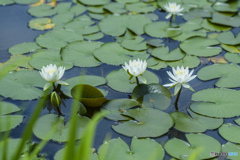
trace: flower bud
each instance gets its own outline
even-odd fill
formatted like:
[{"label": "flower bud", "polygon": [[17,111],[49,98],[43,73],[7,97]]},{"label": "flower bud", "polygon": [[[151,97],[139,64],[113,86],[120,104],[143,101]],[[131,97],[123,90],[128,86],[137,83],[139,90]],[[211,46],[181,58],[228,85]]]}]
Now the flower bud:
[{"label": "flower bud", "polygon": [[59,107],[61,103],[61,99],[57,92],[55,91],[54,90],[51,94],[51,104],[56,107]]}]

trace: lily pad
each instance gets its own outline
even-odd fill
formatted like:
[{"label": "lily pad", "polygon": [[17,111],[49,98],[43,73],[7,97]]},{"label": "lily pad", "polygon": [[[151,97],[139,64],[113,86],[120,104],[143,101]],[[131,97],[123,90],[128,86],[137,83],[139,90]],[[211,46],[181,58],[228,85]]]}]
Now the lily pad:
[{"label": "lily pad", "polygon": [[43,66],[45,66],[51,64],[56,64],[59,68],[59,66],[63,66],[66,67],[66,70],[71,69],[73,66],[74,65],[70,62],[66,62],[62,60],[60,55],[60,51],[56,49],[46,49],[48,50],[43,49],[38,51],[32,55],[32,59],[29,62],[30,65],[35,68],[39,70],[41,70]]},{"label": "lily pad", "polygon": [[[69,139],[69,133],[71,121],[71,119],[69,120],[65,123],[64,117],[53,114],[48,114],[39,118],[36,122],[33,128],[33,132],[37,137],[46,141],[47,135],[49,135],[55,126],[57,126],[57,128],[55,132],[52,135],[50,139],[54,140],[52,141],[63,142],[67,142]],[[81,138],[86,127],[90,120],[89,118],[80,116],[77,116],[76,123],[77,124],[76,127],[76,140]]]},{"label": "lily pad", "polygon": [[82,36],[85,37],[83,38],[90,41],[102,39],[104,36],[105,35],[101,32],[97,32],[99,33],[88,34],[90,35],[86,35]]},{"label": "lily pad", "polygon": [[110,0],[96,0],[98,1],[94,0],[77,0],[80,2],[86,5],[92,5],[90,6],[94,5],[92,6],[98,5],[102,5],[110,3]]},{"label": "lily pad", "polygon": [[219,47],[215,47],[214,45],[218,45],[220,43],[217,40],[204,38],[202,37],[194,37],[189,39],[188,39],[181,43],[180,44],[180,48],[186,53],[190,55],[193,55],[201,57],[208,57],[216,55],[217,55],[223,50]]},{"label": "lily pad", "polygon": [[139,51],[148,49],[147,48],[147,46],[145,40],[144,42],[144,38],[140,37],[136,37],[135,39],[131,40],[124,40],[121,42],[121,46],[127,49],[132,50]]},{"label": "lily pad", "polygon": [[45,4],[41,4],[41,5],[33,7],[31,7],[28,9],[28,13],[33,16],[38,17],[46,17],[54,15],[57,13],[57,10],[54,9],[53,6],[52,6]]},{"label": "lily pad", "polygon": [[227,52],[224,56],[225,59],[230,62],[235,63],[240,63],[240,55],[235,53],[231,53]]},{"label": "lily pad", "polygon": [[[200,151],[196,158],[194,159],[204,159],[213,158],[210,154],[211,152],[220,153],[221,149],[221,144],[215,139],[207,135],[201,134],[187,134],[186,137],[188,141],[189,142],[186,142],[177,138],[174,138],[168,141],[167,142],[164,147],[167,153],[176,158],[179,159],[187,160],[189,157],[189,155],[195,152],[199,149]],[[201,151],[200,149],[201,147]]]},{"label": "lily pad", "polygon": [[52,19],[52,21],[55,25],[64,24],[70,22],[74,17],[74,13],[70,13],[66,12],[68,13],[63,13],[55,15]]},{"label": "lily pad", "polygon": [[171,127],[172,127],[174,122],[170,115],[166,113],[159,110],[149,108],[145,109],[134,109],[128,110],[121,114],[131,117],[135,120],[130,120],[126,122],[121,123],[115,126],[114,125],[112,126],[113,130],[119,133],[130,137],[135,137],[133,136],[140,137],[157,137],[162,135],[168,132]]},{"label": "lily pad", "polygon": [[29,22],[29,26],[31,29],[40,30],[46,30],[51,29],[55,26],[54,22],[53,24],[50,18],[39,18],[37,19],[33,19]]},{"label": "lily pad", "polygon": [[39,47],[36,43],[32,42],[24,42],[26,43],[21,43],[13,46],[10,48],[9,49],[9,53],[14,54],[12,55],[17,54],[23,54],[31,52],[35,52],[37,50],[41,48],[42,47]]},{"label": "lily pad", "polygon": [[[131,93],[136,86],[135,79],[133,79],[132,84],[130,79],[129,81],[129,74],[123,69],[121,69],[117,71],[113,71],[108,74],[106,78],[108,82],[107,85],[111,87],[113,89],[122,92]],[[149,83],[159,83],[159,78],[153,73],[149,71],[145,71],[143,74],[143,77],[146,78],[148,84]]]},{"label": "lily pad", "polygon": [[40,35],[36,38],[36,43],[41,46],[47,48],[55,48],[59,49],[66,46],[67,44],[72,42],[75,41],[83,40],[83,39],[82,35],[73,31],[64,29],[58,29],[60,30],[56,30],[50,31],[44,34]]},{"label": "lily pad", "polygon": [[125,13],[128,11],[124,8],[124,4],[122,3],[112,3],[114,2],[107,4],[104,6],[104,9],[109,11],[114,14],[120,14]]},{"label": "lily pad", "polygon": [[137,160],[147,160],[145,159],[152,160],[163,160],[165,154],[163,148],[160,144],[153,140],[148,138],[149,139],[137,139],[135,136],[132,140],[130,148],[130,150],[128,146],[121,138],[115,139],[111,139],[110,141],[106,141],[100,146],[99,151],[99,157],[100,159],[109,160],[128,160],[132,159]]},{"label": "lily pad", "polygon": [[162,60],[167,61],[173,61],[182,59],[185,55],[186,54],[179,49],[180,48],[175,49],[170,52],[169,51],[169,47],[158,47],[160,48],[156,48],[152,50],[151,55]]},{"label": "lily pad", "polygon": [[239,158],[240,152],[240,146],[232,143],[231,142],[227,142],[227,143],[222,145],[222,152],[228,152],[228,156],[227,158],[231,160],[237,160]]},{"label": "lily pad", "polygon": [[107,82],[105,78],[99,76],[89,75],[85,75],[83,76],[79,76],[67,79],[64,81],[66,82],[70,85],[66,86],[62,86],[61,90],[67,95],[71,97],[71,89],[75,86],[79,84],[86,84],[94,86],[97,86],[102,85],[107,83],[105,82]]},{"label": "lily pad", "polygon": [[46,82],[40,75],[38,71],[30,70],[21,70],[17,71],[14,71],[10,72],[0,80],[0,87],[1,85],[0,95],[4,96],[5,97],[9,97],[13,99],[20,100],[29,100],[36,99],[40,97],[41,97],[43,91],[40,89],[39,89],[35,87],[40,87],[42,88]]},{"label": "lily pad", "polygon": [[214,12],[212,16],[212,18],[211,22],[217,24],[228,26],[233,27],[239,27],[240,25],[240,16],[234,16],[236,17],[228,16],[224,15],[217,12]]},{"label": "lily pad", "polygon": [[81,102],[84,106],[93,107],[99,107],[107,100],[104,96],[101,91],[100,91],[96,88],[90,85],[86,84],[79,84],[72,88],[71,93],[72,97],[77,100]]},{"label": "lily pad", "polygon": [[234,64],[216,64],[208,66],[207,66],[198,71],[198,78],[204,81],[220,78],[215,84],[217,87],[221,87],[230,88],[240,87],[240,68],[238,65]]},{"label": "lily pad", "polygon": [[201,25],[202,25],[203,28],[209,30],[210,31],[214,31],[218,32],[223,31],[227,31],[231,29],[232,27],[222,25],[211,23],[209,20],[205,19],[204,19]]},{"label": "lily pad", "polygon": [[188,21],[190,20],[204,18],[211,18],[211,12],[213,12],[209,9],[207,8],[201,9],[203,8],[194,8],[192,9],[188,12],[183,15],[183,18]]},{"label": "lily pad", "polygon": [[177,68],[175,67],[180,66],[186,67],[193,68],[197,67],[200,63],[200,59],[198,57],[189,55],[186,55],[182,60],[174,61],[170,61],[166,62],[168,66],[169,65],[171,67]]},{"label": "lily pad", "polygon": [[145,54],[144,52],[140,52],[132,51],[127,50],[121,47],[119,43],[113,42],[111,43],[106,43],[104,44],[99,48],[94,51],[93,54],[97,59],[104,63],[112,65],[119,65],[124,64],[124,63],[129,61],[129,60],[133,59],[132,56],[141,55]]},{"label": "lily pad", "polygon": [[239,34],[235,37],[233,33],[230,31],[221,33],[217,36],[217,40],[224,44],[231,45],[236,45],[240,44],[240,39],[239,41],[240,37],[240,34]]},{"label": "lily pad", "polygon": [[14,128],[18,126],[23,120],[23,116],[17,115],[9,115],[9,114],[22,110],[20,109],[15,105],[7,102],[0,102],[0,132],[4,132]]},{"label": "lily pad", "polygon": [[233,4],[229,3],[218,2],[214,3],[213,8],[213,9],[220,12],[238,12],[238,6],[236,4],[232,3]]},{"label": "lily pad", "polygon": [[174,117],[175,121],[175,123],[174,128],[178,130],[183,132],[194,133],[204,132],[209,129],[215,129],[221,126],[223,122],[223,119],[219,119],[207,117],[196,114],[190,110],[188,110],[188,112],[191,116],[191,117],[188,115],[184,113],[177,111],[170,114],[170,115]]},{"label": "lily pad", "polygon": [[39,1],[37,0],[16,0],[14,1],[18,4],[30,4],[37,3]]},{"label": "lily pad", "polygon": [[169,106],[171,102],[171,94],[168,89],[159,84],[147,84],[149,85],[144,84],[140,84],[140,85],[135,87],[132,93],[132,98],[135,99],[145,107],[149,107],[156,108],[162,110],[164,110],[169,107]]},{"label": "lily pad", "polygon": [[152,22],[154,23],[150,23],[146,25],[145,26],[145,31],[147,35],[154,37],[161,38],[170,37],[174,37],[180,35],[182,32],[180,28],[171,28],[170,23],[168,22]]},{"label": "lily pad", "polygon": [[238,135],[240,134],[240,127],[231,123],[226,123],[222,125],[219,129],[219,131],[218,129],[220,135],[225,139],[231,142],[238,143],[240,143],[240,139]]},{"label": "lily pad", "polygon": [[5,6],[6,5],[10,5],[15,3],[15,0],[1,0],[0,3],[0,5]]},{"label": "lily pad", "polygon": [[118,120],[116,121],[126,120],[130,120],[130,118],[122,115],[121,114],[127,110],[133,107],[140,105],[136,100],[132,99],[117,99],[113,100],[110,100],[104,103],[102,109],[101,107],[101,111],[107,111],[109,112],[105,117],[112,120]]},{"label": "lily pad", "polygon": [[204,115],[211,117],[224,118],[228,118],[238,116],[240,115],[240,105],[239,107],[240,99],[239,101],[240,92],[233,90],[221,88],[210,88],[212,89],[208,89],[202,90],[197,92],[192,95],[192,101],[196,101],[191,103],[190,108],[193,111],[199,114]]},{"label": "lily pad", "polygon": [[126,4],[126,9],[131,12],[141,13],[145,13],[154,12],[156,9],[156,7],[150,4],[145,3],[141,2],[136,2],[138,3]]},{"label": "lily pad", "polygon": [[74,42],[70,44],[62,50],[61,54],[64,62],[71,63],[73,63],[74,66],[83,67],[95,67],[101,65],[101,61],[100,63],[93,55],[93,52],[103,44],[99,42],[93,42],[83,41],[81,42]]}]

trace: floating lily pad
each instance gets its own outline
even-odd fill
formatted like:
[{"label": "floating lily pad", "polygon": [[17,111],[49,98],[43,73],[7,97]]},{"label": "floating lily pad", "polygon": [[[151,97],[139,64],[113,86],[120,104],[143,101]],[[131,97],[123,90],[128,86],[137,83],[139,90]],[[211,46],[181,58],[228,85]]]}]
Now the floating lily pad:
[{"label": "floating lily pad", "polygon": [[71,69],[73,66],[73,64],[69,62],[66,62],[62,60],[59,52],[60,52],[59,50],[51,49],[46,50],[42,49],[43,50],[38,50],[37,52],[32,55],[32,59],[29,62],[30,65],[35,68],[39,70],[41,70],[43,66],[45,66],[51,64],[56,64],[59,68],[59,66],[63,66],[66,67],[66,70]]},{"label": "floating lily pad", "polygon": [[102,32],[108,35],[114,36],[118,36],[123,35],[126,31],[126,29],[130,29],[133,32],[138,35],[140,35],[144,33],[144,26],[152,21],[147,17],[143,15],[124,15],[120,16],[114,15],[110,15],[100,21],[99,24],[100,28]]},{"label": "floating lily pad", "polygon": [[144,84],[140,84],[140,85],[135,87],[132,93],[132,98],[135,99],[145,107],[149,107],[156,108],[162,110],[166,109],[170,105],[171,101],[171,94],[168,89],[159,84],[147,84],[149,85]]},{"label": "floating lily pad", "polygon": [[15,0],[1,0],[0,3],[0,5],[5,6],[6,5],[10,5],[15,3]]},{"label": "floating lily pad", "polygon": [[115,126],[113,125],[112,127],[115,131],[119,133],[130,137],[135,137],[133,136],[140,137],[157,137],[162,135],[168,132],[171,127],[172,127],[174,122],[170,115],[166,113],[159,110],[149,108],[145,109],[134,109],[128,110],[121,114],[131,117],[135,120],[132,120],[125,122],[119,124]]},{"label": "floating lily pad", "polygon": [[230,31],[221,33],[217,36],[217,40],[224,44],[231,45],[236,45],[240,44],[240,34],[239,34],[235,37],[233,33]]},{"label": "floating lily pad", "polygon": [[240,99],[239,101],[240,92],[233,90],[221,88],[215,88],[217,89],[210,88],[212,89],[208,89],[202,90],[197,92],[192,95],[192,101],[196,101],[191,103],[190,108],[193,111],[199,114],[204,115],[211,117],[224,118],[228,118],[238,116],[240,115],[240,105],[239,107]]},{"label": "floating lily pad", "polygon": [[234,64],[216,64],[208,66],[207,66],[198,71],[198,78],[204,81],[220,78],[215,84],[217,87],[221,87],[230,88],[240,87],[240,68],[238,65]]},{"label": "floating lily pad", "polygon": [[74,13],[75,16],[78,16],[86,11],[86,7],[85,6],[80,4],[77,4],[73,6],[72,7],[70,10],[71,13]]},{"label": "floating lily pad", "polygon": [[39,1],[37,0],[15,0],[16,3],[21,4],[30,4],[37,3]]},{"label": "floating lily pad", "polygon": [[148,34],[150,36],[160,38],[170,37],[174,37],[181,34],[182,32],[180,28],[171,28],[170,23],[168,22],[152,22],[154,23],[150,23],[145,26],[145,30],[146,34]]},{"label": "floating lily pad", "polygon": [[219,129],[219,131],[218,129],[220,135],[225,139],[231,142],[238,143],[240,143],[240,139],[238,135],[240,134],[240,127],[236,125],[230,123],[226,123],[222,125]]},{"label": "floating lily pad", "polygon": [[213,8],[213,9],[220,12],[238,12],[238,6],[236,4],[232,3],[233,4],[229,3],[218,2],[214,3]]},{"label": "floating lily pad", "polygon": [[128,11],[124,8],[124,4],[122,3],[112,3],[114,2],[107,4],[104,6],[104,10],[105,9],[111,12],[112,13],[117,14],[121,14],[126,12]]},{"label": "floating lily pad", "polygon": [[0,84],[1,88],[0,91],[0,95],[4,96],[5,97],[9,97],[13,99],[20,100],[29,100],[36,99],[40,97],[41,97],[43,91],[41,89],[35,88],[37,87],[41,87],[41,88],[45,85],[46,81],[41,77],[38,71],[30,70],[22,70],[18,71],[13,71],[9,73],[0,80]]},{"label": "floating lily pad", "polygon": [[28,9],[28,13],[33,16],[38,17],[45,17],[55,15],[57,12],[58,11],[54,9],[53,6],[52,6],[45,4],[41,4],[41,5],[33,7],[31,7]]},{"label": "floating lily pad", "polygon": [[168,65],[163,61],[159,60],[158,64],[157,64],[153,66],[147,67],[154,70],[159,70],[163,68],[166,68]]},{"label": "floating lily pad", "polygon": [[47,18],[39,18],[37,19],[32,19],[29,23],[29,27],[32,29],[41,30],[45,30],[52,29],[55,25],[56,24],[52,23],[51,19]]},{"label": "floating lily pad", "polygon": [[121,47],[119,43],[113,42],[111,43],[107,43],[103,44],[100,48],[96,49],[93,53],[96,58],[102,62],[107,64],[114,65],[119,65],[123,64],[128,61],[134,58],[131,57],[134,56],[141,54],[141,55],[145,53],[143,52],[136,52],[127,50]]},{"label": "floating lily pad", "polygon": [[224,56],[225,59],[230,62],[235,63],[240,63],[240,55],[235,53],[231,53],[227,52]]},{"label": "floating lily pad", "polygon": [[228,157],[227,158],[231,160],[238,160],[240,153],[240,146],[232,143],[231,142],[227,142],[227,143],[222,145],[222,152],[226,152],[228,153]]},{"label": "floating lily pad", "polygon": [[221,47],[225,50],[231,53],[238,53],[239,55],[240,51],[240,47],[239,49],[240,46],[233,46],[222,44],[221,43]]},{"label": "floating lily pad", "polygon": [[18,126],[23,120],[23,116],[17,115],[8,115],[15,112],[20,111],[20,110],[16,105],[6,102],[0,102],[0,132],[4,132],[14,128]]},{"label": "floating lily pad", "polygon": [[145,3],[141,2],[136,2],[138,3],[126,4],[126,9],[131,12],[141,13],[145,13],[154,12],[156,9],[156,7],[150,4]]},{"label": "floating lily pad", "polygon": [[134,50],[139,51],[147,49],[147,46],[145,40],[144,42],[144,38],[140,37],[136,37],[135,39],[131,40],[124,40],[121,42],[121,46],[125,48],[130,50]]},{"label": "floating lily pad", "polygon": [[81,102],[84,106],[93,107],[99,107],[107,100],[104,96],[101,91],[100,91],[96,88],[90,85],[86,84],[79,84],[72,88],[71,93],[72,97],[77,100]]},{"label": "floating lily pad", "polygon": [[102,108],[100,109],[103,111],[109,111],[109,112],[105,117],[112,120],[119,120],[117,121],[124,120],[128,120],[131,118],[121,115],[121,114],[128,109],[133,108],[131,107],[135,107],[139,105],[140,105],[136,100],[132,99],[114,99],[116,100],[111,100],[104,103]]},{"label": "floating lily pad", "polygon": [[140,1],[138,0],[115,0],[116,2],[123,3],[134,3]]},{"label": "floating lily pad", "polygon": [[190,20],[204,18],[209,18],[211,17],[211,13],[212,11],[210,9],[206,8],[203,9],[199,8],[194,8],[192,9],[188,12],[183,15],[183,18],[188,21]]},{"label": "floating lily pad", "polygon": [[175,49],[170,52],[169,51],[169,47],[158,47],[160,48],[156,48],[152,50],[151,55],[162,60],[167,61],[173,61],[182,59],[185,55],[186,54],[179,49],[180,48]]},{"label": "floating lily pad", "polygon": [[98,1],[94,0],[77,0],[80,2],[86,5],[91,5],[95,6],[96,5],[102,5],[110,3],[110,0],[96,0]]},{"label": "floating lily pad", "polygon": [[171,61],[166,62],[168,66],[169,65],[171,67],[177,68],[175,67],[180,66],[186,67],[193,68],[197,67],[200,63],[200,59],[198,57],[189,55],[187,55],[181,60],[175,61],[173,61],[169,62]]},{"label": "floating lily pad", "polygon": [[85,75],[83,76],[79,76],[71,78],[70,78],[64,81],[66,82],[70,85],[66,86],[62,86],[61,90],[67,95],[71,97],[71,89],[75,86],[79,84],[86,84],[94,86],[97,86],[102,85],[106,83],[106,79],[102,77],[98,76],[89,75]]},{"label": "floating lily pad", "polygon": [[69,12],[70,8],[71,8],[72,4],[71,2],[64,2],[57,4],[57,6],[55,8],[56,11],[57,9],[57,14],[61,14],[64,13]]},{"label": "floating lily pad", "polygon": [[72,64],[79,67],[95,67],[101,65],[101,61],[100,63],[93,55],[93,52],[103,44],[99,42],[93,42],[83,41],[81,42],[74,42],[70,44],[62,50],[61,54],[64,62],[70,63],[74,63]]},{"label": "floating lily pad", "polygon": [[[50,139],[51,139],[54,141],[63,142],[67,142],[69,139],[69,131],[70,129],[71,119],[69,120],[65,123],[64,117],[53,114],[48,114],[39,118],[36,122],[33,128],[33,132],[37,137],[41,139],[46,140],[46,139],[49,134],[57,124],[57,128],[56,130],[52,135]],[[76,119],[76,128],[76,140],[81,138],[86,127],[90,120],[89,118],[80,116],[77,116]]]},{"label": "floating lily pad", "polygon": [[201,25],[202,25],[203,28],[209,30],[210,31],[214,31],[218,32],[223,31],[227,31],[231,29],[232,27],[222,25],[211,23],[209,20],[205,19],[204,19]]},{"label": "floating lily pad", "polygon": [[[117,71],[113,71],[108,74],[106,78],[108,82],[107,84],[113,89],[122,92],[131,93],[136,86],[137,85],[134,78],[131,80],[129,80],[129,74],[123,69],[121,69]],[[145,71],[143,74],[143,77],[146,78],[148,84],[153,83],[159,83],[159,78],[153,73],[149,71]]]},{"label": "floating lily pad", "polygon": [[73,31],[64,29],[58,29],[60,30],[56,30],[50,31],[44,34],[40,35],[36,38],[36,43],[41,46],[47,48],[55,48],[59,49],[66,46],[69,43],[75,41],[83,40],[83,39],[82,35]]},{"label": "floating lily pad", "polygon": [[214,12],[212,16],[212,18],[211,22],[217,24],[228,26],[235,27],[239,27],[240,25],[240,16],[234,16],[236,17],[228,16],[224,15],[217,12]]},{"label": "floating lily pad", "polygon": [[190,110],[188,110],[188,112],[191,116],[191,117],[188,115],[184,113],[178,111],[171,113],[171,116],[173,116],[175,120],[175,123],[174,128],[183,132],[193,133],[204,132],[209,129],[215,129],[221,126],[223,122],[223,119],[219,119],[207,117],[196,114]]},{"label": "floating lily pad", "polygon": [[220,43],[217,40],[204,38],[202,37],[194,37],[189,39],[188,39],[181,43],[180,44],[180,48],[186,53],[190,55],[193,55],[201,57],[208,57],[216,55],[217,55],[223,50],[219,47],[213,47],[213,45],[217,45]]},{"label": "floating lily pad", "polygon": [[37,50],[41,48],[42,47],[39,47],[36,43],[32,42],[24,42],[26,43],[21,43],[13,46],[10,48],[9,49],[9,53],[14,54],[23,54],[36,51]]},{"label": "floating lily pad", "polygon": [[151,46],[156,47],[164,46],[163,40],[159,39],[149,39],[147,42],[147,44]]},{"label": "floating lily pad", "polygon": [[74,17],[74,13],[63,13],[55,15],[52,19],[52,21],[55,25],[64,24],[70,22]]},{"label": "floating lily pad", "polygon": [[167,142],[164,147],[167,153],[176,158],[179,159],[187,160],[188,159],[190,154],[195,153],[200,149],[199,154],[195,155],[198,156],[194,158],[199,159],[204,159],[213,158],[210,154],[211,152],[220,153],[221,149],[221,144],[215,139],[207,135],[201,134],[187,134],[186,137],[188,141],[188,142],[175,138],[168,141]]},{"label": "floating lily pad", "polygon": [[99,150],[99,154],[98,154],[100,159],[109,160],[128,160],[132,159],[139,160],[147,160],[145,159],[152,160],[163,160],[165,154],[163,148],[160,144],[155,141],[151,139],[138,139],[134,137],[132,140],[130,148],[130,150],[128,146],[121,138],[115,139],[111,139],[110,141],[106,141],[100,146]]},{"label": "floating lily pad", "polygon": [[90,41],[102,39],[104,36],[105,35],[101,32],[97,32],[99,33],[88,34],[90,35],[86,35],[82,36],[85,37],[83,38]]}]

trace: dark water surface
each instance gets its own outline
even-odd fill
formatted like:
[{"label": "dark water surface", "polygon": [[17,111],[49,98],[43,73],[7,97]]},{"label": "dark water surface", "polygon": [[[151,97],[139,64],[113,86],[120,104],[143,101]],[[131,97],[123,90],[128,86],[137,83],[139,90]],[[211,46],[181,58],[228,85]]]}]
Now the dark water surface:
[{"label": "dark water surface", "polygon": [[[26,5],[16,5],[5,6],[0,6],[0,63],[7,61],[11,57],[7,50],[14,45],[25,42],[34,42],[34,40],[38,35],[47,32],[45,31],[38,31],[28,28],[28,22],[35,17],[33,17],[27,13],[29,7]],[[104,118],[99,123],[97,128],[95,137],[94,146],[97,149],[103,142],[106,136],[106,135],[110,134],[112,139],[113,138],[121,137],[129,146],[132,138],[121,135],[117,133],[112,130],[111,126],[114,125],[114,121],[111,121]],[[4,101],[10,102],[16,104],[22,109],[22,113],[15,113],[18,114],[23,114],[25,117],[23,122],[19,126],[12,130],[11,137],[16,138],[20,138],[23,130],[28,121],[34,108],[38,101],[37,100],[29,101],[18,101],[7,98],[2,97]],[[111,71],[120,69],[120,66],[111,66],[103,64],[99,67],[87,68],[83,68],[75,67],[65,72],[64,78],[69,78],[73,77],[78,76],[81,71],[85,71],[89,75],[94,75],[106,77]],[[64,143],[59,143],[50,141],[43,149],[42,153],[47,153],[47,159],[53,159],[55,153],[59,150],[64,147]],[[197,78],[190,82],[190,85],[197,91],[208,88],[213,88],[216,81],[217,80],[213,80],[205,82],[204,83]],[[183,89],[180,98],[180,111],[185,112],[188,107],[189,107],[190,103],[191,96],[193,92]],[[170,138],[175,137],[185,139],[184,133],[172,129],[172,130],[163,136],[154,139],[163,145]],[[105,98],[111,99],[128,98],[128,94],[123,93],[112,90],[108,86],[104,85],[99,88],[107,89],[110,93]],[[165,71],[172,69],[169,67],[157,71],[148,69],[158,75],[160,80],[160,84],[164,84],[169,83],[168,76]],[[219,135],[217,129],[212,131],[207,131],[205,134],[209,135],[217,139],[222,144],[228,142]],[[170,50],[174,49],[178,47],[179,42],[172,40],[165,40],[165,44],[170,47]],[[72,100],[67,100],[67,108],[62,107],[63,113],[68,117],[69,117],[71,105]],[[162,13],[158,11],[154,11],[159,17],[161,21],[165,21],[166,13]],[[110,42],[114,41],[114,37],[110,36],[106,36],[99,41],[106,42]],[[174,106],[172,105],[165,111],[169,113],[174,112]],[[201,68],[206,65],[202,65],[194,69],[194,75]],[[224,122],[228,122],[235,123],[233,119],[225,119]],[[41,140],[33,135],[33,141],[39,142]],[[183,21],[182,17],[178,17],[176,22],[178,23]],[[44,109],[41,114],[42,115],[49,113],[47,109]],[[232,30],[235,34],[239,32],[239,28]],[[170,159],[170,156],[166,153],[165,160]],[[143,34],[143,37],[147,39],[152,37]],[[170,89],[171,93],[173,93],[173,89]],[[174,103],[175,97],[172,100]]]}]

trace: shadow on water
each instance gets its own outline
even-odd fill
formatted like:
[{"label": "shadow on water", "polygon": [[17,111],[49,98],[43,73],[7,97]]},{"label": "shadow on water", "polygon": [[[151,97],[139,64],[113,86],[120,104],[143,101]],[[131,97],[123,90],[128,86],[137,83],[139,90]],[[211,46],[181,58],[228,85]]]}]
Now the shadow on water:
[{"label": "shadow on water", "polygon": [[[33,30],[28,28],[28,23],[33,17],[28,14],[27,11],[29,7],[25,5],[12,5],[8,6],[0,6],[0,64],[6,61],[10,58],[10,54],[8,52],[8,48],[14,45],[25,42],[33,42],[36,37],[40,34],[47,32],[45,31],[39,31]],[[99,123],[95,136],[94,147],[97,148],[102,144],[106,137],[106,135],[110,134],[111,138],[121,137],[124,141],[130,145],[131,141],[131,138],[119,134],[113,131],[111,127],[116,122],[103,118]],[[22,113],[15,113],[18,114],[23,114],[25,117],[23,123],[19,126],[12,130],[11,137],[15,138],[19,138],[33,110],[35,105],[37,104],[37,100],[29,101],[20,101],[12,100],[8,98],[4,98],[4,101],[10,102],[16,104],[22,109]],[[66,78],[70,78],[78,75],[82,72],[84,72],[88,75],[94,75],[106,77],[107,74],[114,70],[117,70],[121,68],[120,66],[111,66],[103,64],[99,67],[87,68],[83,68],[75,67],[67,71],[64,76]],[[179,103],[180,111],[181,111],[186,113],[186,109],[189,107],[190,103],[191,96],[193,92],[183,88]],[[163,136],[155,138],[154,139],[163,145],[170,138],[176,137],[181,139],[186,140],[184,133],[178,131],[172,128],[168,133]],[[59,149],[63,148],[64,144],[50,141],[44,148],[42,152],[47,153],[47,158],[52,159],[54,155]],[[197,91],[208,88],[213,88],[216,80],[208,81],[204,83],[197,78],[189,83]],[[123,93],[115,91],[108,87],[109,86],[104,85],[99,87],[106,89],[110,92],[105,98],[111,99],[128,98],[128,94]],[[158,76],[160,80],[160,84],[164,84],[169,83],[168,76],[166,73],[167,70],[170,70],[170,66],[166,68],[157,71],[149,69],[153,72]],[[207,131],[206,134],[216,138],[219,142],[223,144],[227,142],[218,133],[216,129],[212,131]],[[179,44],[179,42],[172,40],[164,39],[164,43],[169,46],[170,50],[177,48]],[[70,112],[70,107],[73,100],[70,99],[66,101],[67,108],[62,107],[62,110],[66,117],[69,118]],[[106,42],[114,42],[114,37],[110,36],[106,36],[99,41]],[[166,21],[165,19],[166,13],[162,13],[158,10],[154,12],[159,16],[161,21]],[[174,106],[172,104],[168,109],[164,110],[169,113],[174,112]],[[199,66],[200,67],[195,68],[194,74],[196,74],[199,69],[208,64],[204,64]],[[185,21],[180,17],[178,17],[176,22],[179,23]],[[44,109],[41,114],[42,115],[49,113],[48,109]],[[229,122],[234,123],[233,118],[231,119],[225,119],[224,122]],[[33,140],[38,142],[41,140],[33,135]],[[142,35],[146,40],[152,37],[146,35]],[[164,159],[170,159],[170,155],[166,155]],[[173,103],[176,97],[173,97],[172,101]],[[173,95],[173,89],[170,89],[170,90]],[[239,30],[234,29],[234,33]]]}]

